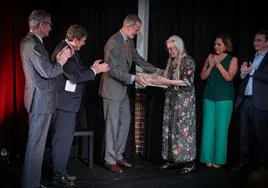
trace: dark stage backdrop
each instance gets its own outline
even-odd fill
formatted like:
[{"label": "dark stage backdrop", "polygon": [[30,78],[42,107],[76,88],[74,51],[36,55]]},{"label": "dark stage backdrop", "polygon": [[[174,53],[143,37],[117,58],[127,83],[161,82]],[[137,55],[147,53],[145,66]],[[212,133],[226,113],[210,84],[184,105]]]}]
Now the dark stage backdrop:
[{"label": "dark stage backdrop", "polygon": [[[24,81],[19,52],[19,42],[28,32],[27,18],[33,9],[40,8],[52,13],[53,30],[49,38],[44,40],[50,54],[56,45],[64,38],[67,28],[72,24],[81,24],[90,32],[86,45],[80,51],[81,58],[85,65],[90,66],[94,60],[103,58],[103,48],[106,40],[120,28],[124,17],[130,13],[137,13],[138,0],[130,0],[126,1],[120,0],[99,0],[86,6],[84,1],[78,0],[69,5],[64,1],[49,0],[31,1],[26,1],[22,3],[7,7],[2,7],[0,11],[0,43],[1,47],[0,58],[0,148],[7,147],[12,155],[24,155],[24,145],[27,137],[27,115],[23,106],[23,95]],[[209,4],[204,1],[183,0],[177,1],[166,0],[160,2],[151,0],[150,5],[148,61],[163,69],[166,64],[167,54],[165,47],[165,39],[174,34],[180,35],[184,39],[187,51],[196,61],[196,86],[198,141],[202,126],[201,108],[202,92],[204,84],[199,78],[199,73],[203,62],[207,55],[212,49],[215,36],[223,31],[232,37],[234,46],[234,54],[239,58],[240,63],[253,53],[252,39],[254,32],[260,28],[268,28],[268,17],[265,6],[257,0],[249,2],[232,0],[218,1]],[[147,88],[147,104],[146,140],[145,145],[146,151],[144,155],[146,159],[157,163],[161,161],[161,133],[164,91],[158,88]],[[95,131],[95,159],[99,159],[102,152],[102,141],[104,130],[102,111],[102,103],[97,94],[99,82],[99,76],[96,81],[87,83],[84,101],[81,107],[81,126],[87,126]],[[235,114],[230,127],[229,150],[229,161],[234,161],[237,151],[238,125]],[[127,155],[133,154],[133,142],[131,138]],[[134,96],[132,91],[132,100]]]}]

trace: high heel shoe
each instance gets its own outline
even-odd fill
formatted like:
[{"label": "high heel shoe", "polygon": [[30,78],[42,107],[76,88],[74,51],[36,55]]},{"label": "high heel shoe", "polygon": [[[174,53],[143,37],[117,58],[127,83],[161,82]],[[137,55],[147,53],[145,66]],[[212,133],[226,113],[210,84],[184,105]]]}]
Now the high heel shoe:
[{"label": "high heel shoe", "polygon": [[212,163],[210,163],[206,164],[207,167],[210,168],[212,167]]},{"label": "high heel shoe", "polygon": [[211,165],[215,168],[221,168],[221,166],[216,164]]},{"label": "high heel shoe", "polygon": [[179,173],[186,174],[196,170],[196,168],[195,164],[191,164],[193,165],[188,166],[190,165],[187,165],[179,171],[181,172]]}]

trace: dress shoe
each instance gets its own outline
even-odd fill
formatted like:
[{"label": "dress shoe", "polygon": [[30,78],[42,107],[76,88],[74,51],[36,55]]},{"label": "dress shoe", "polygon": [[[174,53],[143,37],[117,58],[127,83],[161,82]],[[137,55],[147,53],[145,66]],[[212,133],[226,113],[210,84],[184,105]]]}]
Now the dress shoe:
[{"label": "dress shoe", "polygon": [[110,170],[117,173],[123,173],[123,171],[120,167],[119,165],[115,164],[109,164],[105,163],[104,166]]},{"label": "dress shoe", "polygon": [[127,161],[123,159],[122,160],[118,160],[117,163],[118,165],[130,168],[132,167],[132,164]]},{"label": "dress shoe", "polygon": [[175,164],[175,163],[168,162],[166,163],[160,167],[162,168],[160,169],[165,169],[173,167]]},{"label": "dress shoe", "polygon": [[239,165],[231,169],[231,171],[235,171],[233,172],[238,171],[246,171],[250,170],[250,167],[246,164],[239,164]]},{"label": "dress shoe", "polygon": [[69,178],[68,180],[66,176],[63,176],[59,179],[61,180],[56,181],[58,180],[54,180],[53,183],[54,186],[60,186],[71,187],[75,186],[75,182],[74,181],[70,181]]},{"label": "dress shoe", "polygon": [[186,174],[192,172],[196,170],[196,168],[195,164],[190,164],[192,165],[187,165],[183,168],[180,170],[181,175],[182,174]]},{"label": "dress shoe", "polygon": [[48,188],[48,187],[42,184],[39,184],[41,185],[37,188]]}]

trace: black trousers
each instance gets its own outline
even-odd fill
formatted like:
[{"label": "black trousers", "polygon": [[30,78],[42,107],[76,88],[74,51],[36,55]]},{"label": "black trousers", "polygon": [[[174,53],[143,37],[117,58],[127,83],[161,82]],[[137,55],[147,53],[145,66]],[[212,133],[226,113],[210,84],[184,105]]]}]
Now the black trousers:
[{"label": "black trousers", "polygon": [[241,164],[257,166],[267,166],[268,154],[268,111],[261,111],[256,109],[253,103],[252,97],[245,97],[243,103],[241,104],[240,115],[240,160]]},{"label": "black trousers", "polygon": [[51,144],[52,149],[51,153],[53,170],[53,175],[52,180],[54,181],[58,181],[61,177],[62,176],[67,174],[67,166],[71,148],[73,140],[73,133],[75,129],[77,120],[76,122],[77,113],[73,112],[69,112],[60,110],[57,109],[55,114],[54,115],[53,119],[52,132],[52,146]]}]

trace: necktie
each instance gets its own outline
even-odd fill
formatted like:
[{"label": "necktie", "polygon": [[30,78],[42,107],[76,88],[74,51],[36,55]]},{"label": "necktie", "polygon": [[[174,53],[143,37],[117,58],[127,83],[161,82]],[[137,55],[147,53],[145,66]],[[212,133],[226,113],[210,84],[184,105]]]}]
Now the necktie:
[{"label": "necktie", "polygon": [[126,41],[125,39],[125,44],[128,55],[130,55],[131,50],[130,49],[130,43],[129,45],[130,42],[128,38]]}]

